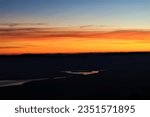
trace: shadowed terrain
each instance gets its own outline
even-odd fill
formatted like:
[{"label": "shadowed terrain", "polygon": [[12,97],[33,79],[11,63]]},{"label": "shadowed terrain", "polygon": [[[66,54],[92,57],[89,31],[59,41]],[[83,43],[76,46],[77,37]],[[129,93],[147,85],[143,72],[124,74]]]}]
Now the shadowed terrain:
[{"label": "shadowed terrain", "polygon": [[143,53],[98,53],[76,54],[54,54],[50,55],[46,54],[40,55],[11,55],[13,56],[1,55],[0,58],[0,99],[150,99],[150,84],[150,53]]}]

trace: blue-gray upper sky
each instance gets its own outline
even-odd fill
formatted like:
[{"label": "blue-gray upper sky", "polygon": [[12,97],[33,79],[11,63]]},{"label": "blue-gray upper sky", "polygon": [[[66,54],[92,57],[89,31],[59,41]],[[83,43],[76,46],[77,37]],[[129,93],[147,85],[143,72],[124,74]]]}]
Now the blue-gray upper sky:
[{"label": "blue-gray upper sky", "polygon": [[123,28],[144,29],[149,29],[150,27],[150,0],[0,0],[0,23],[14,23],[12,22],[19,23],[43,23],[48,24],[48,25],[53,27],[64,26],[79,26],[88,25],[103,26],[110,27]]}]

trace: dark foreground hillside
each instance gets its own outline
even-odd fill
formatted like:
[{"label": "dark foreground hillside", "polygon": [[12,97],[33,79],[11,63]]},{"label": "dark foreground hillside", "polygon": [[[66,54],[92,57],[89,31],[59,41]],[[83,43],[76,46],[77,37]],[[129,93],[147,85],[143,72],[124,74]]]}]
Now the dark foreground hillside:
[{"label": "dark foreground hillside", "polygon": [[[67,55],[63,54],[51,55],[29,55],[7,56],[0,56],[0,99],[150,99],[150,53],[116,53],[100,54],[81,54]],[[87,74],[89,75],[81,74],[75,74],[67,73],[64,71],[75,72],[81,72],[100,71],[96,74]],[[27,80],[30,82],[23,82]],[[41,80],[35,80],[39,78]],[[15,83],[12,81],[17,81]]]}]

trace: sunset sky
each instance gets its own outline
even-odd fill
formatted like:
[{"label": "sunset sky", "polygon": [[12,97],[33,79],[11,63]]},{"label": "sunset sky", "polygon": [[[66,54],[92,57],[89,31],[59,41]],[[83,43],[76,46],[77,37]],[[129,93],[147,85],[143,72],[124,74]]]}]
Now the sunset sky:
[{"label": "sunset sky", "polygon": [[71,53],[94,52],[127,52],[146,51],[150,51],[150,0],[0,0],[0,54],[13,54],[36,53]]}]

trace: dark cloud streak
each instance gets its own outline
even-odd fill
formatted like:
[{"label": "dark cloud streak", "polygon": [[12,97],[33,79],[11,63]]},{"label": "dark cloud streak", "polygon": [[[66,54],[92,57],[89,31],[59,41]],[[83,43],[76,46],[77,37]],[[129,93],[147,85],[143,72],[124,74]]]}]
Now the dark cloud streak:
[{"label": "dark cloud streak", "polygon": [[84,25],[79,27],[81,28],[79,29],[85,29],[96,28],[94,29],[100,28],[104,28],[111,27],[113,26],[105,25]]},{"label": "dark cloud streak", "polygon": [[[14,38],[19,39],[24,38],[28,39],[29,38],[38,38],[36,39],[45,38],[59,38],[64,37],[81,38],[85,38],[108,39],[114,38],[117,39],[122,39],[120,38],[130,39],[128,38],[134,39],[132,38],[136,39],[136,37],[143,37],[149,38],[150,36],[150,31],[148,30],[124,30],[106,31],[80,31],[82,30],[76,31],[60,31],[60,29],[59,28],[55,27],[57,28],[14,28],[13,29],[7,28],[0,28],[0,39],[3,38],[5,39],[10,38]],[[57,32],[57,29],[59,30]],[[137,38],[139,39],[141,38]]]},{"label": "dark cloud streak", "polygon": [[34,45],[19,45],[15,46],[0,46],[0,49],[14,49],[17,48],[15,49],[20,48],[33,47],[37,47]]},{"label": "dark cloud streak", "polygon": [[46,23],[0,23],[0,26],[6,26],[12,28],[19,26],[39,26],[46,25]]},{"label": "dark cloud streak", "polygon": [[0,47],[0,49],[6,49],[19,48],[23,48],[25,47],[17,46],[3,46],[5,47]]}]

